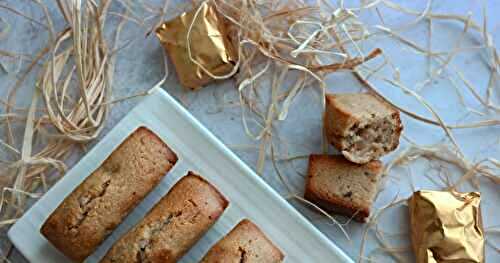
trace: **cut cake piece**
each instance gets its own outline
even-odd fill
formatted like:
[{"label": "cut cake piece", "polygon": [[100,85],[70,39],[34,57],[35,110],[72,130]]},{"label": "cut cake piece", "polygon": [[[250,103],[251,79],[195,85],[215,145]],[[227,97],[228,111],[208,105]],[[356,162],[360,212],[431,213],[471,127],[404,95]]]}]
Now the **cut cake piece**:
[{"label": "cut cake piece", "polygon": [[350,162],[340,155],[310,155],[309,162],[308,175],[306,181],[305,198],[327,211],[342,214],[364,223],[370,215],[370,209],[377,193],[378,185],[382,175],[383,167],[382,163],[378,160],[372,161],[366,164],[358,164]]},{"label": "cut cake piece", "polygon": [[366,163],[372,160],[378,159],[382,156],[396,149],[399,144],[399,138],[403,128],[401,123],[399,111],[381,100],[372,95],[364,93],[348,93],[344,94],[326,94],[326,108],[324,118],[324,128],[328,142],[335,146],[346,158],[355,163]]}]

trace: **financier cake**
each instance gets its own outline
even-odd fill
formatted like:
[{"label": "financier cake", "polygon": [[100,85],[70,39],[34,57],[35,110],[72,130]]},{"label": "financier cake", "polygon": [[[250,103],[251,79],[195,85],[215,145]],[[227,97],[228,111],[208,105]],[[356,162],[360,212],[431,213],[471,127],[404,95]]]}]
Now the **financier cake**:
[{"label": "financier cake", "polygon": [[215,244],[207,253],[201,261],[201,263],[231,263],[235,262],[256,263],[276,263],[283,262],[284,256],[280,249],[273,244],[257,226],[248,219],[244,219],[237,224],[229,233]]},{"label": "financier cake", "polygon": [[372,160],[378,159],[382,156],[396,149],[399,144],[400,135],[403,128],[398,111],[388,104],[372,95],[364,93],[348,93],[344,94],[326,94],[326,109],[324,115],[324,127],[327,139],[333,145],[349,160],[356,163],[366,163]]},{"label": "financier cake", "polygon": [[371,207],[376,195],[383,168],[382,163],[377,160],[362,164],[352,163],[340,155],[310,155],[308,173],[306,181],[305,198],[322,208],[328,211],[342,214],[351,217],[360,222],[365,222],[369,216]]},{"label": "financier cake", "polygon": [[152,262],[173,263],[178,261],[219,218],[228,205],[228,202],[223,195],[219,193],[217,189],[204,179],[193,172],[189,172],[186,176],[180,179],[171,189],[151,210],[138,224],[113,245],[101,262],[105,263],[120,262]]},{"label": "financier cake", "polygon": [[141,127],[132,133],[108,158],[71,193],[64,200],[47,219],[41,228],[41,232],[46,239],[70,259],[80,262],[90,255],[99,245],[120,223],[124,218],[160,181],[163,177],[173,166],[177,161],[177,156],[160,138],[147,128]]}]

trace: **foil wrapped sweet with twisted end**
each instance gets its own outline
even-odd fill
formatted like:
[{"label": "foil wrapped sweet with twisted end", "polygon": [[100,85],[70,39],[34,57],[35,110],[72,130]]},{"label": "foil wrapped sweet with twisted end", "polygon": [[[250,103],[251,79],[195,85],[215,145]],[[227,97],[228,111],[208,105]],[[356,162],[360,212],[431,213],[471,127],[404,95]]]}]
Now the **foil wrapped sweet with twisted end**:
[{"label": "foil wrapped sweet with twisted end", "polygon": [[[205,2],[199,7],[189,12],[184,13],[170,21],[164,23],[156,29],[156,34],[175,67],[179,80],[183,86],[192,89],[197,89],[209,83],[215,79],[206,74],[205,70],[216,76],[228,74],[233,70],[237,57],[236,50],[231,41],[228,35],[227,22],[218,12],[213,4]],[[191,58],[189,57],[188,48],[188,43],[191,53]],[[189,33],[189,43],[188,40],[188,31]]]},{"label": "foil wrapped sweet with twisted end", "polygon": [[412,246],[415,253],[417,263],[458,262],[484,262],[484,246],[485,242],[480,207],[480,194],[476,192],[463,193],[443,191],[423,191],[416,191],[409,200],[409,206],[411,229],[411,236]]}]

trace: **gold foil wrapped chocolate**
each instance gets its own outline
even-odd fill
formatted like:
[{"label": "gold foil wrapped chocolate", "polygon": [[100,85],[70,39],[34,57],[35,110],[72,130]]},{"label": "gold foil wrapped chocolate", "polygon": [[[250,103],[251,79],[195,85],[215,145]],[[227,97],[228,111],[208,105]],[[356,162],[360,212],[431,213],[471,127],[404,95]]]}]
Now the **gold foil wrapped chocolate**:
[{"label": "gold foil wrapped chocolate", "polygon": [[174,19],[164,23],[156,30],[156,34],[169,56],[176,69],[179,80],[183,86],[194,89],[204,86],[213,80],[202,68],[191,60],[188,53],[187,38],[189,30],[192,24],[191,30],[189,34],[189,45],[191,52],[191,57],[208,71],[212,74],[218,76],[230,73],[233,69],[237,58],[235,50],[227,34],[227,23],[225,19],[219,15],[215,7],[211,4],[205,2],[200,7],[185,13]]},{"label": "gold foil wrapped chocolate", "polygon": [[418,191],[413,194],[409,201],[409,206],[411,229],[411,240],[417,263],[452,262],[484,262],[484,244],[485,242],[480,209],[480,194],[476,192],[463,193],[439,191]]}]

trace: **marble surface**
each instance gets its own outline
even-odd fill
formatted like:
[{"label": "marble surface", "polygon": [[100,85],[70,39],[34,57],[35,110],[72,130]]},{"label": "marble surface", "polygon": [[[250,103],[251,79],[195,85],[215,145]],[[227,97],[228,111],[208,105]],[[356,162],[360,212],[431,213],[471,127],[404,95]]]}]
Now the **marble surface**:
[{"label": "marble surface", "polygon": [[[170,75],[163,87],[176,98],[199,120],[238,155],[244,161],[255,169],[257,161],[257,142],[246,136],[242,125],[240,107],[230,106],[237,101],[237,91],[232,80],[216,83],[195,92],[185,91],[178,83],[173,67],[169,63]],[[118,55],[115,78],[113,84],[113,97],[119,98],[148,90],[161,78],[164,71],[161,47],[154,36],[144,37],[145,28],[129,23],[126,27],[121,38],[124,42],[131,41]],[[318,87],[307,87],[293,103],[287,119],[275,124],[281,140],[275,139],[279,155],[304,155],[321,152],[321,116],[320,95]],[[486,118],[499,118],[498,113],[486,111],[451,72],[446,71],[422,90],[422,94],[446,122],[451,124],[482,120]],[[397,194],[400,198],[408,197],[413,189],[437,188],[428,177],[437,178],[437,174],[423,159],[408,168],[396,168],[386,178],[383,189],[375,202],[375,210],[389,203]],[[412,88],[427,77],[425,57],[394,41],[381,36],[362,47],[367,51],[374,47],[381,47],[400,73],[401,82]],[[34,25],[0,7],[0,17],[11,25],[6,38],[0,40],[0,50],[8,50],[31,55],[46,41],[48,35]],[[452,131],[466,156],[475,161],[488,157],[500,158],[499,126],[476,129],[462,129]],[[346,239],[338,228],[326,219],[297,203],[292,201],[299,211],[303,212],[318,228],[352,257],[357,260],[365,225],[349,221],[344,227],[352,239]],[[493,1],[434,1],[432,11],[466,15],[470,12],[471,18],[479,24],[483,24],[481,6],[483,2],[487,5],[488,27],[496,43],[500,42],[499,18],[500,6]],[[386,232],[389,243],[396,247],[408,247],[408,219],[405,205],[387,211],[379,220],[381,228]],[[477,52],[467,52],[454,58],[451,63],[462,70],[466,78],[484,94],[488,78],[484,56]],[[402,114],[405,127],[404,135],[421,144],[429,145],[443,142],[444,135],[441,129],[420,123]],[[500,218],[495,210],[500,202],[498,188],[481,179],[482,207],[485,227],[500,225]],[[463,23],[433,23],[434,36],[431,46],[437,51],[454,47],[463,28]],[[380,80],[372,80],[383,94],[402,107],[431,118],[431,113],[412,97]],[[0,56],[0,60],[8,72],[0,70],[0,96],[5,97],[9,88],[15,83],[19,69],[26,67],[26,63]],[[307,164],[306,160],[299,160],[292,163],[278,163],[281,172],[286,175],[294,189],[301,194],[303,190],[303,176]],[[363,88],[347,73],[338,73],[327,76],[328,91],[333,92],[359,91]],[[134,98],[113,105],[109,119],[101,137],[141,99]],[[5,0],[0,3],[21,10],[42,21],[43,17],[39,7],[31,1]],[[416,17],[398,14],[382,7],[380,11],[384,14],[384,22],[388,27],[412,22]],[[262,176],[273,187],[286,197],[286,190],[275,173],[271,162],[266,162]],[[422,46],[426,46],[427,26],[423,25],[401,33]],[[30,76],[18,92],[17,106],[25,106],[30,101],[34,78]],[[374,255],[379,262],[390,262],[395,260],[374,250],[380,246],[370,231],[365,255]],[[487,117],[469,113],[461,105],[460,98],[447,77],[456,79],[467,106],[488,113]],[[363,10],[360,17],[364,22],[380,24],[375,10]],[[464,39],[463,46],[478,45],[478,32],[472,32]],[[500,262],[500,254],[487,245],[487,262]],[[382,158],[387,163],[410,144],[403,140],[398,151]],[[425,6],[425,1],[413,1],[404,5],[421,11]],[[26,262],[15,249],[9,255],[10,262]],[[8,246],[4,227],[1,232],[0,243],[3,250]],[[58,29],[62,26],[63,18],[55,15],[53,22]],[[114,11],[123,12],[123,7],[116,1],[112,7]],[[499,243],[498,237],[487,235],[495,245]],[[411,253],[402,253],[403,258],[411,262]],[[500,93],[494,93],[493,100],[500,101]],[[54,13],[56,7],[49,4],[49,12]],[[119,18],[111,16],[110,23],[116,23]],[[257,125],[250,125],[253,132],[258,130]],[[461,174],[458,170],[450,169],[450,173]],[[70,160],[69,165],[77,161],[77,157]],[[335,217],[344,223],[347,218]],[[172,16],[176,11],[172,10],[167,16]],[[464,186],[463,191],[473,189]],[[390,69],[383,72],[390,75]],[[348,6],[351,1],[345,1]]]}]

